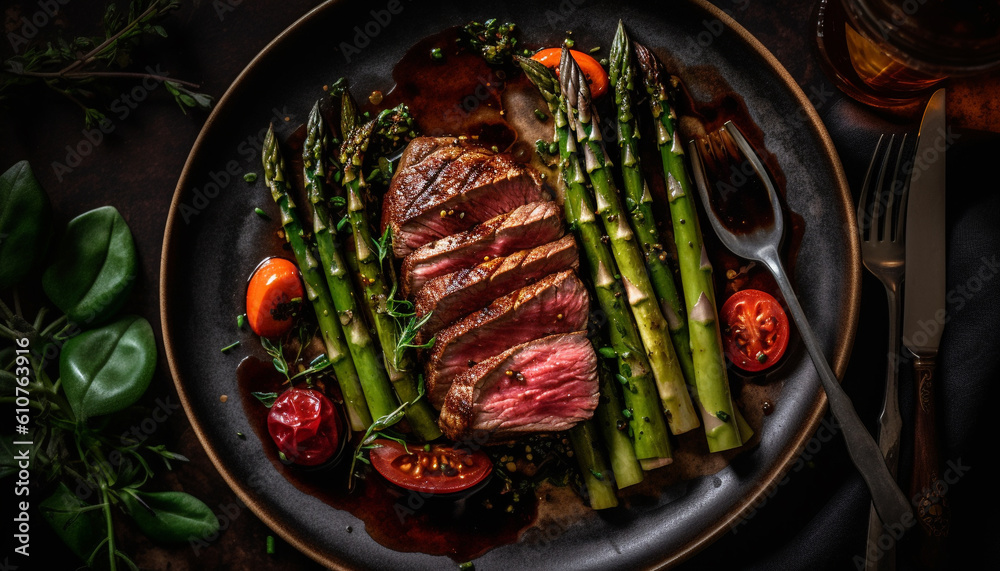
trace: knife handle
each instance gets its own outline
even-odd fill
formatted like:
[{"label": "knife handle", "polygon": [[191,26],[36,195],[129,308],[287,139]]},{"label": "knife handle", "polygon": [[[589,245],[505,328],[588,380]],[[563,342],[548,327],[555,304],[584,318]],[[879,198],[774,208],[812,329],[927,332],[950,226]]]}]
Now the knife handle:
[{"label": "knife handle", "polygon": [[936,374],[935,358],[917,358],[914,362],[914,373],[916,388],[916,397],[914,435],[914,460],[911,481],[911,495],[916,506],[916,513],[922,538],[919,561],[933,569],[940,559],[944,538],[949,534],[950,520],[950,511],[945,494],[948,488],[941,478],[939,444],[935,410]]}]

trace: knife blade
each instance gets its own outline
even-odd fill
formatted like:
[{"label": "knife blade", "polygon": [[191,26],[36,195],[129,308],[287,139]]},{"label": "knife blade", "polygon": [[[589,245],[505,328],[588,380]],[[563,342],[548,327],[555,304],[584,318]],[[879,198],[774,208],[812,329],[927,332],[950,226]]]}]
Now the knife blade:
[{"label": "knife blade", "polygon": [[945,91],[942,87],[928,101],[919,129],[919,135],[910,183],[906,217],[905,293],[903,321],[903,345],[917,357],[930,358],[936,356],[943,328],[945,301],[945,154],[947,138],[945,126]]},{"label": "knife blade", "polygon": [[907,201],[906,222],[906,244],[902,343],[913,356],[914,377],[916,388],[914,435],[914,457],[910,497],[914,499],[922,539],[919,543],[921,552],[920,560],[931,561],[941,558],[942,538],[947,535],[950,515],[940,482],[940,459],[935,414],[936,359],[946,319],[945,184],[947,137],[945,122],[945,89],[939,89],[930,98],[922,118]]}]

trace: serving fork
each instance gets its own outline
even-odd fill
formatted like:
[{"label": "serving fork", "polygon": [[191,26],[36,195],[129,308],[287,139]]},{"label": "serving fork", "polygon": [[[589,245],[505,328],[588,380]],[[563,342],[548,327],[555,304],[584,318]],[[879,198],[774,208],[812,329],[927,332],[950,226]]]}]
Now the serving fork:
[{"label": "serving fork", "polygon": [[[829,364],[801,306],[780,259],[779,248],[783,235],[784,221],[775,188],[756,153],[733,123],[729,121],[719,130],[702,139],[689,142],[690,158],[694,177],[707,217],[721,242],[736,255],[763,263],[774,276],[805,346],[818,372],[832,412],[841,427],[849,455],[870,490],[874,506],[884,521],[897,522],[913,514],[906,498],[889,471],[879,448],[858,416],[849,397],[841,387]],[[718,173],[747,172],[746,166],[751,166],[753,173],[743,185],[719,184],[722,194],[764,195],[717,197],[713,202],[709,188],[709,171],[722,183]],[[726,211],[725,219],[716,211],[720,201],[729,202],[736,200],[744,207],[739,209],[723,206]],[[733,213],[755,213],[754,219],[733,219]]]},{"label": "serving fork", "polygon": [[[878,443],[890,474],[895,478],[898,471],[898,456],[902,423],[898,399],[898,373],[902,311],[901,297],[905,266],[905,216],[909,185],[908,177],[900,178],[907,138],[906,134],[894,152],[896,136],[892,134],[884,146],[885,135],[880,136],[864,179],[857,209],[857,219],[864,266],[883,283],[886,291],[889,321],[888,358],[883,406],[879,419]],[[892,546],[878,554],[881,549],[872,549],[883,533],[883,525],[873,506],[870,512],[866,555],[866,571],[895,569],[895,551]]]}]

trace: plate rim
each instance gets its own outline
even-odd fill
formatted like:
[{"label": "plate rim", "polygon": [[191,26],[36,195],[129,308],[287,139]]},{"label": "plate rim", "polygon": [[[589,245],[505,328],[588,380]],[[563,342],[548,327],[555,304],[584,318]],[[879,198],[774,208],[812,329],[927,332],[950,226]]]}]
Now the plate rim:
[{"label": "plate rim", "polygon": [[[186,159],[172,197],[165,226],[159,271],[159,305],[162,341],[170,375],[188,420],[206,454],[231,490],[260,520],[284,540],[315,561],[331,569],[349,569],[344,561],[299,539],[285,524],[262,508],[222,461],[202,428],[202,422],[194,415],[175,360],[170,318],[166,305],[170,257],[168,251],[182,200],[191,177],[192,165],[220,112],[242,83],[270,53],[308,21],[345,0],[327,0],[308,11],[273,38],[247,64],[227,88],[204,123]],[[785,477],[812,437],[827,409],[827,396],[819,386],[804,427],[775,461],[776,467],[768,476],[759,481],[752,492],[738,501],[726,514],[679,549],[653,565],[652,569],[663,569],[680,564],[716,541],[766,493]],[[853,200],[839,155],[828,132],[817,111],[799,85],[771,51],[725,11],[706,0],[685,0],[715,17],[734,33],[764,60],[806,112],[806,123],[820,143],[834,176],[832,185],[847,217],[848,228],[856,228]],[[856,232],[848,232],[847,252],[849,263],[845,270],[848,316],[846,333],[837,336],[831,366],[838,380],[842,381],[851,355],[859,321],[861,285],[860,241]]]}]

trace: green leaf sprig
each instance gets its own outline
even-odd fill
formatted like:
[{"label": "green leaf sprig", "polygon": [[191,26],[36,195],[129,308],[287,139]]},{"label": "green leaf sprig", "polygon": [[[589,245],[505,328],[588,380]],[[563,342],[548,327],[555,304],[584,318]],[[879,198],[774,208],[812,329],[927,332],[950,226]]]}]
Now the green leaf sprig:
[{"label": "green leaf sprig", "polygon": [[[219,523],[209,507],[195,497],[180,491],[149,492],[142,489],[155,474],[152,461],[158,458],[169,471],[175,461],[186,462],[186,457],[124,431],[142,409],[136,406],[154,375],[158,353],[152,327],[142,316],[119,315],[135,275],[135,248],[128,225],[114,207],[102,207],[70,220],[63,237],[50,251],[48,237],[52,223],[47,198],[26,162],[20,162],[0,175],[0,304],[0,338],[12,343],[0,350],[0,382],[4,390],[0,402],[15,402],[27,390],[30,419],[30,445],[15,442],[28,440],[27,432],[0,434],[0,478],[10,477],[19,472],[15,454],[28,452],[37,493],[42,493],[39,510],[54,532],[85,565],[117,570],[120,566],[139,569],[116,541],[115,522],[124,514],[152,540],[169,542],[209,536],[218,531]],[[43,292],[52,305],[43,304],[31,318],[17,288]],[[33,269],[40,264],[42,279],[32,281]]]},{"label": "green leaf sprig", "polygon": [[167,32],[160,22],[181,5],[177,0],[130,0],[124,9],[119,5],[126,3],[113,1],[107,4],[102,21],[102,30],[96,34],[68,39],[60,37],[43,45],[32,45],[20,53],[0,62],[0,102],[29,87],[40,86],[50,89],[64,97],[82,110],[88,128],[107,120],[104,112],[88,104],[99,91],[111,91],[109,82],[121,79],[149,79],[163,83],[183,111],[190,109],[209,109],[214,101],[211,97],[195,91],[200,86],[192,82],[169,78],[166,74],[154,71],[134,72],[127,69],[132,62],[132,53],[144,36],[167,37]]}]

